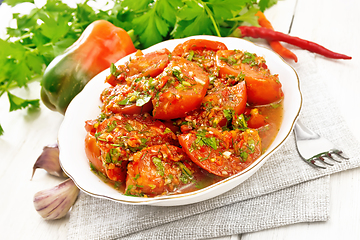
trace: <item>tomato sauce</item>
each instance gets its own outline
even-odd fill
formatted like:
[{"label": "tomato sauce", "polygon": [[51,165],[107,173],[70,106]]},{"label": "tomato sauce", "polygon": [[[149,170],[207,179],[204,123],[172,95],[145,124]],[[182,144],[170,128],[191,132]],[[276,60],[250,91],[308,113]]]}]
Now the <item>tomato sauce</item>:
[{"label": "tomato sauce", "polygon": [[111,74],[106,79],[112,86],[104,90],[100,97],[102,102],[101,113],[97,119],[88,120],[85,127],[88,132],[85,142],[86,152],[92,169],[105,181],[126,195],[142,197],[152,197],[190,192],[203,188],[243,171],[264,153],[276,136],[281,125],[283,110],[283,94],[278,76],[271,73],[264,58],[255,54],[238,50],[228,50],[223,43],[199,39],[192,39],[176,46],[173,52],[163,49],[148,54],[144,54],[139,51],[134,58],[122,65],[112,67]]}]

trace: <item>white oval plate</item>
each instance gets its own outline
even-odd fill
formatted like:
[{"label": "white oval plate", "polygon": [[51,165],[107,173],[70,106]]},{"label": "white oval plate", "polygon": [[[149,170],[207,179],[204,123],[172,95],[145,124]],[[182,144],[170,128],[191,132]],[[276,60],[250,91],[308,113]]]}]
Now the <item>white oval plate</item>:
[{"label": "white oval plate", "polygon": [[[272,74],[278,74],[283,87],[284,96],[284,115],[282,124],[279,133],[267,151],[244,171],[230,177],[203,189],[198,190],[194,192],[183,194],[157,197],[153,198],[133,197],[124,195],[105,183],[89,169],[89,162],[85,154],[85,146],[84,141],[86,134],[84,126],[86,120],[96,119],[100,113],[100,95],[104,88],[110,86],[104,83],[105,79],[110,73],[109,69],[105,70],[93,78],[85,87],[82,92],[77,95],[70,104],[66,112],[65,117],[59,131],[58,140],[60,151],[60,162],[62,167],[65,172],[75,183],[82,191],[95,197],[105,198],[125,204],[142,205],[172,206],[189,204],[199,202],[219,195],[237,186],[243,182],[256,172],[276,150],[278,150],[290,134],[301,109],[302,103],[302,98],[299,80],[296,72],[284,60],[271,50],[256,45],[251,42],[242,39],[229,37],[223,38],[202,35],[190,37],[196,39],[205,39],[223,42],[230,49],[236,49],[253,53],[264,57],[269,68]],[[142,51],[146,53],[159,49],[166,48],[172,51],[174,47],[190,38],[165,41]],[[130,55],[116,62],[119,64],[123,63],[129,59]]]}]

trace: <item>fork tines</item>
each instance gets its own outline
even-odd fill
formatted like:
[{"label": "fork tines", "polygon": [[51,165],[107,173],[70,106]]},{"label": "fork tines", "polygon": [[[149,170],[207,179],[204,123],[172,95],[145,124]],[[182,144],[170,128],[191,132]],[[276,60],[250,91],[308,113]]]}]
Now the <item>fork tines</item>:
[{"label": "fork tines", "polygon": [[316,167],[325,169],[326,167],[316,164],[316,162],[320,162],[327,165],[333,166],[334,164],[327,162],[326,159],[329,159],[336,162],[340,163],[341,161],[333,157],[332,154],[333,154],[339,157],[339,158],[348,159],[349,159],[343,151],[335,149],[332,149],[332,150],[318,154],[309,159],[305,159],[306,163],[307,162],[311,165]]}]

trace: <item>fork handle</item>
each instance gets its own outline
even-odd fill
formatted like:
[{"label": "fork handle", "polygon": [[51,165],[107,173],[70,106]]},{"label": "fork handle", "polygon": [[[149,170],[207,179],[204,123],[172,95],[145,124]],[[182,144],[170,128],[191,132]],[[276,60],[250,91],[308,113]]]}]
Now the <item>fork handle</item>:
[{"label": "fork handle", "polygon": [[299,120],[298,119],[294,127],[294,131],[298,139],[304,140],[309,139],[315,139],[319,137],[319,135],[315,133],[303,125],[301,121]]}]

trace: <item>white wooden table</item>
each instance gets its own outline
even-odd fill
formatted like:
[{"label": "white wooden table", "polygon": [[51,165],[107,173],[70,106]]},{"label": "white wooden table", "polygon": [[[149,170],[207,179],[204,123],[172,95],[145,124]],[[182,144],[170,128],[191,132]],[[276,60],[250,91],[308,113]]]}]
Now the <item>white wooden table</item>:
[{"label": "white wooden table", "polygon": [[[60,220],[54,221],[44,221],[34,210],[32,200],[34,193],[43,189],[52,187],[62,181],[41,170],[37,171],[32,181],[30,181],[33,164],[42,151],[43,146],[56,142],[57,132],[63,117],[41,105],[41,110],[33,112],[25,110],[8,113],[9,106],[6,94],[0,98],[0,122],[5,130],[5,134],[0,139],[0,219],[1,239],[66,239],[67,232],[68,216]],[[360,64],[360,16],[358,12],[360,8],[360,0],[283,0],[265,13],[276,30],[288,33],[290,26],[292,35],[316,42],[323,45],[332,50],[352,56],[352,61],[336,61],[316,56],[316,63],[318,68],[328,79],[329,94],[333,95],[339,104],[341,112],[350,128],[360,142],[360,77],[358,71]],[[301,223],[288,226],[235,236],[224,237],[221,239],[240,239],[244,240],[269,239],[277,240],[284,239],[325,239],[329,240],[348,239],[360,239],[360,168],[331,175],[331,205],[330,218],[327,222],[309,223]],[[26,89],[13,90],[13,93],[23,97],[32,98],[39,98],[40,87],[38,82],[34,82]],[[0,6],[0,25],[4,25],[5,15]]]}]

